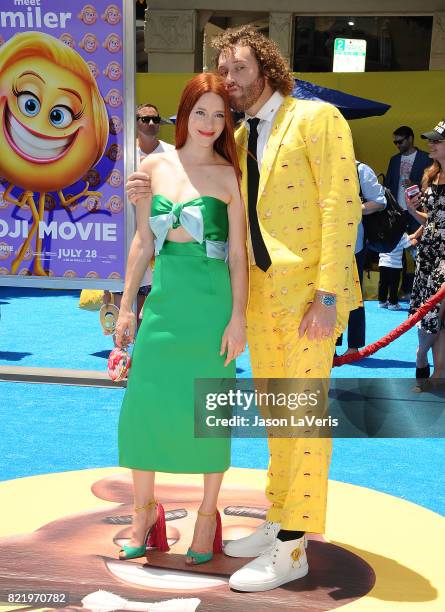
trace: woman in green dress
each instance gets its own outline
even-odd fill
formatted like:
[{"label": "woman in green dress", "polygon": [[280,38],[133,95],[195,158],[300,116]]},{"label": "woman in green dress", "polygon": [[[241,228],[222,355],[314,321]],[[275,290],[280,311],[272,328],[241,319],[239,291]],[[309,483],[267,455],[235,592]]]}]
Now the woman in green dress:
[{"label": "woman in green dress", "polygon": [[152,197],[137,201],[136,213],[137,229],[129,252],[125,284],[116,331],[116,344],[122,347],[134,340],[135,320],[132,307],[142,276],[154,255],[155,259],[152,290],[144,305],[144,314],[133,352],[133,361],[119,421],[119,464],[132,469],[135,507],[131,541],[121,549],[120,559],[144,556],[147,547],[156,546],[162,550],[168,550],[162,506],[155,502],[155,472],[204,473],[204,490],[192,541],[186,559],[186,563],[201,563],[211,559],[213,552],[221,551],[221,523],[216,507],[223,474],[230,464],[230,437],[194,437],[194,379],[214,379],[236,378],[235,360],[245,349],[245,315],[248,291],[245,212],[239,189],[240,175],[228,98],[223,83],[218,76],[207,73],[195,76],[184,89],[176,119],[176,151],[146,157],[139,168],[151,179]]}]

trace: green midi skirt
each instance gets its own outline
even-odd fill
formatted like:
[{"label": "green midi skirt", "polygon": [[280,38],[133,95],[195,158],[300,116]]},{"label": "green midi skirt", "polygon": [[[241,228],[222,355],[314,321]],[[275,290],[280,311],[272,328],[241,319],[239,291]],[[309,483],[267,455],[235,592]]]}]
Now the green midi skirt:
[{"label": "green midi skirt", "polygon": [[219,354],[223,332],[231,317],[232,303],[231,285],[227,262],[207,257],[204,245],[192,242],[182,243],[166,241],[155,261],[152,290],[145,302],[142,322],[134,347],[128,383],[121,410],[119,425],[119,465],[134,469],[181,473],[208,473],[225,471],[230,466],[230,437],[196,437],[195,432],[195,379],[220,379],[235,378],[236,370],[234,361],[224,368],[225,357]]}]

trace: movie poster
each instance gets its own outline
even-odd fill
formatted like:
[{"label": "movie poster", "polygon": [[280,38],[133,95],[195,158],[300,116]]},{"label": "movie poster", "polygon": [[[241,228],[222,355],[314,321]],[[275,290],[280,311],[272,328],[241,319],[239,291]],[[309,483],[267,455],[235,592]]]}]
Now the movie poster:
[{"label": "movie poster", "polygon": [[[16,284],[26,284],[25,277],[41,278],[43,286],[48,286],[48,278],[64,279],[63,287],[78,286],[79,279],[118,280],[123,278],[126,256],[126,235],[124,201],[124,145],[125,141],[124,82],[125,65],[124,46],[124,1],[94,0],[90,2],[50,0],[2,0],[0,11],[0,285],[4,275],[16,277]],[[78,279],[71,286],[67,279]]]}]

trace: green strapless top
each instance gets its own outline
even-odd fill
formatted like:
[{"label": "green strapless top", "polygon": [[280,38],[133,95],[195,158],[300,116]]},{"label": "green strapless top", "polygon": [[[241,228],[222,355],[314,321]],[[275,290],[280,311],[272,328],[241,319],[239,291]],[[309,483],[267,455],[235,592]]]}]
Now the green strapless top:
[{"label": "green strapless top", "polygon": [[151,213],[149,220],[150,226],[155,236],[155,253],[159,254],[166,239],[169,230],[181,226],[199,243],[207,242],[212,243],[225,243],[228,238],[229,225],[228,220],[227,204],[218,198],[211,196],[202,196],[183,203],[174,203],[163,195],[157,194],[152,196]]}]

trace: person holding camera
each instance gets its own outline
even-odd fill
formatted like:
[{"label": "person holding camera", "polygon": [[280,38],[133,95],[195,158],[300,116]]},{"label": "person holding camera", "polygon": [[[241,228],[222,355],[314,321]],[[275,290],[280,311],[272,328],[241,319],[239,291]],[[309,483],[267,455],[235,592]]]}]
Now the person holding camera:
[{"label": "person holding camera", "polygon": [[[407,193],[406,202],[408,211],[423,227],[423,234],[419,243],[413,288],[409,310],[410,314],[415,313],[426,301],[437,293],[445,283],[445,118],[431,131],[420,136],[428,141],[430,159],[434,162],[425,170],[421,185],[421,192],[411,197]],[[434,370],[431,378],[436,379],[445,377],[445,300],[441,301],[418,323],[418,339],[419,343],[416,360],[416,379],[427,379],[431,373],[428,361],[428,352],[431,348],[433,353]]]},{"label": "person holding camera", "polygon": [[[356,161],[357,171],[359,181],[362,212],[362,217],[385,209],[387,203],[384,190],[372,168],[362,162]],[[364,305],[350,311],[348,322],[347,340],[348,346],[345,355],[357,353],[359,349],[365,346],[365,334],[366,326]],[[363,222],[361,221],[358,226],[355,248],[355,256],[361,289],[363,282],[363,274],[366,252],[366,243]],[[343,341],[342,335],[337,339],[336,346],[341,346]]]}]

